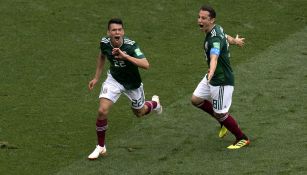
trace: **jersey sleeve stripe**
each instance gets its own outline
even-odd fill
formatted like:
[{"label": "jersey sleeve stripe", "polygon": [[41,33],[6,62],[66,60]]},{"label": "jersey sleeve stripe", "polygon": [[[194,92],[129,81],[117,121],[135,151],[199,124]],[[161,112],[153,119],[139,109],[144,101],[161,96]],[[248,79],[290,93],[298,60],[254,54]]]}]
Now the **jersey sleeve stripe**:
[{"label": "jersey sleeve stripe", "polygon": [[135,43],[135,41],[125,38],[124,41],[125,44],[134,45]]},{"label": "jersey sleeve stripe", "polygon": [[104,36],[101,40],[101,42],[105,43],[109,43],[110,41],[110,39],[105,37]]}]

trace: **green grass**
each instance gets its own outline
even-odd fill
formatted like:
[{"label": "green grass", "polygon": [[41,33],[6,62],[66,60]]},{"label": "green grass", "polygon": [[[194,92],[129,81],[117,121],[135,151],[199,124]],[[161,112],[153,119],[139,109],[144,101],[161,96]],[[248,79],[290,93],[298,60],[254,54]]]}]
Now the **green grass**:
[{"label": "green grass", "polygon": [[[203,1],[172,0],[159,2],[153,1],[75,1],[15,1],[1,0],[0,5],[0,53],[0,174],[238,174],[306,174],[307,153],[306,108],[307,75],[305,66],[307,62],[307,40],[307,2],[303,0],[289,1],[210,1],[218,13],[218,21],[231,36],[239,33],[246,38],[246,47],[242,49],[232,47],[232,61],[236,76],[236,85],[231,111],[244,131],[250,136],[252,143],[248,148],[235,151],[224,149],[234,140],[230,134],[224,139],[217,139],[218,126],[215,121],[199,110],[191,106],[189,100],[191,94],[207,69],[203,60],[202,47],[203,35],[199,32],[196,22],[199,8]],[[96,143],[95,122],[100,84],[91,94],[87,89],[87,83],[93,76],[100,37],[105,34],[107,20],[115,15],[124,18],[126,34],[137,41],[151,63],[151,70],[142,71],[146,97],[150,98],[155,93],[159,94],[164,106],[164,112],[161,118],[153,115],[145,119],[138,119],[133,116],[127,99],[124,95],[113,107],[109,117],[109,129],[107,133],[107,143],[109,156],[93,162],[86,159]]]}]

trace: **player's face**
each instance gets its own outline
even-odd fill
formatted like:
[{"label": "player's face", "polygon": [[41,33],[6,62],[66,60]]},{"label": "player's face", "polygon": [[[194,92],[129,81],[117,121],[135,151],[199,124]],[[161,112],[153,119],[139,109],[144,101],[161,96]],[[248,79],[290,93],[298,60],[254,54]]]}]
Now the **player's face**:
[{"label": "player's face", "polygon": [[118,47],[122,45],[123,42],[124,30],[121,24],[110,24],[109,28],[107,33],[111,40],[111,42],[114,47]]},{"label": "player's face", "polygon": [[207,11],[200,10],[198,17],[198,25],[200,26],[200,30],[207,33],[208,31],[209,33],[212,28],[214,24],[215,19],[210,17],[209,14],[209,12]]}]

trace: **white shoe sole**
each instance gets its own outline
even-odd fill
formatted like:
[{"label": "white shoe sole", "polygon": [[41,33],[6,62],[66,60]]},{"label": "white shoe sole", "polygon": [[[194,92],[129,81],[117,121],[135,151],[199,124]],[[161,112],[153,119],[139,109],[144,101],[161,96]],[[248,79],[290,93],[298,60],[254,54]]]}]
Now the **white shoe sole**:
[{"label": "white shoe sole", "polygon": [[104,153],[100,153],[98,157],[94,158],[92,158],[88,157],[89,160],[95,160],[99,158],[99,157],[103,157],[107,156],[107,152],[102,152]]}]

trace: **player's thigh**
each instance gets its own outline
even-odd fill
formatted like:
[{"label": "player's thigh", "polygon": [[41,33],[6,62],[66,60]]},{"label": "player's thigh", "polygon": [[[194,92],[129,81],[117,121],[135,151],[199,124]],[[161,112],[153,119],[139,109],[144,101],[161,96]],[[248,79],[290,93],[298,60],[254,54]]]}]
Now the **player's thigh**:
[{"label": "player's thigh", "polygon": [[144,93],[143,84],[141,84],[141,86],[139,88],[131,90],[128,90],[124,91],[124,94],[129,98],[131,102],[131,106],[133,109],[140,110],[143,108],[145,101],[145,97]]},{"label": "player's thigh", "polygon": [[[210,86],[208,84],[206,76],[199,82],[199,83],[193,93],[192,100],[195,99],[193,100],[202,99],[211,100],[210,90]],[[194,99],[193,97],[194,95]],[[198,98],[195,98],[196,97]]]},{"label": "player's thigh", "polygon": [[234,86],[211,86],[210,84],[210,89],[212,101],[213,108],[214,112],[219,113],[217,114],[226,113],[229,111],[232,101],[232,95],[234,90]]}]

